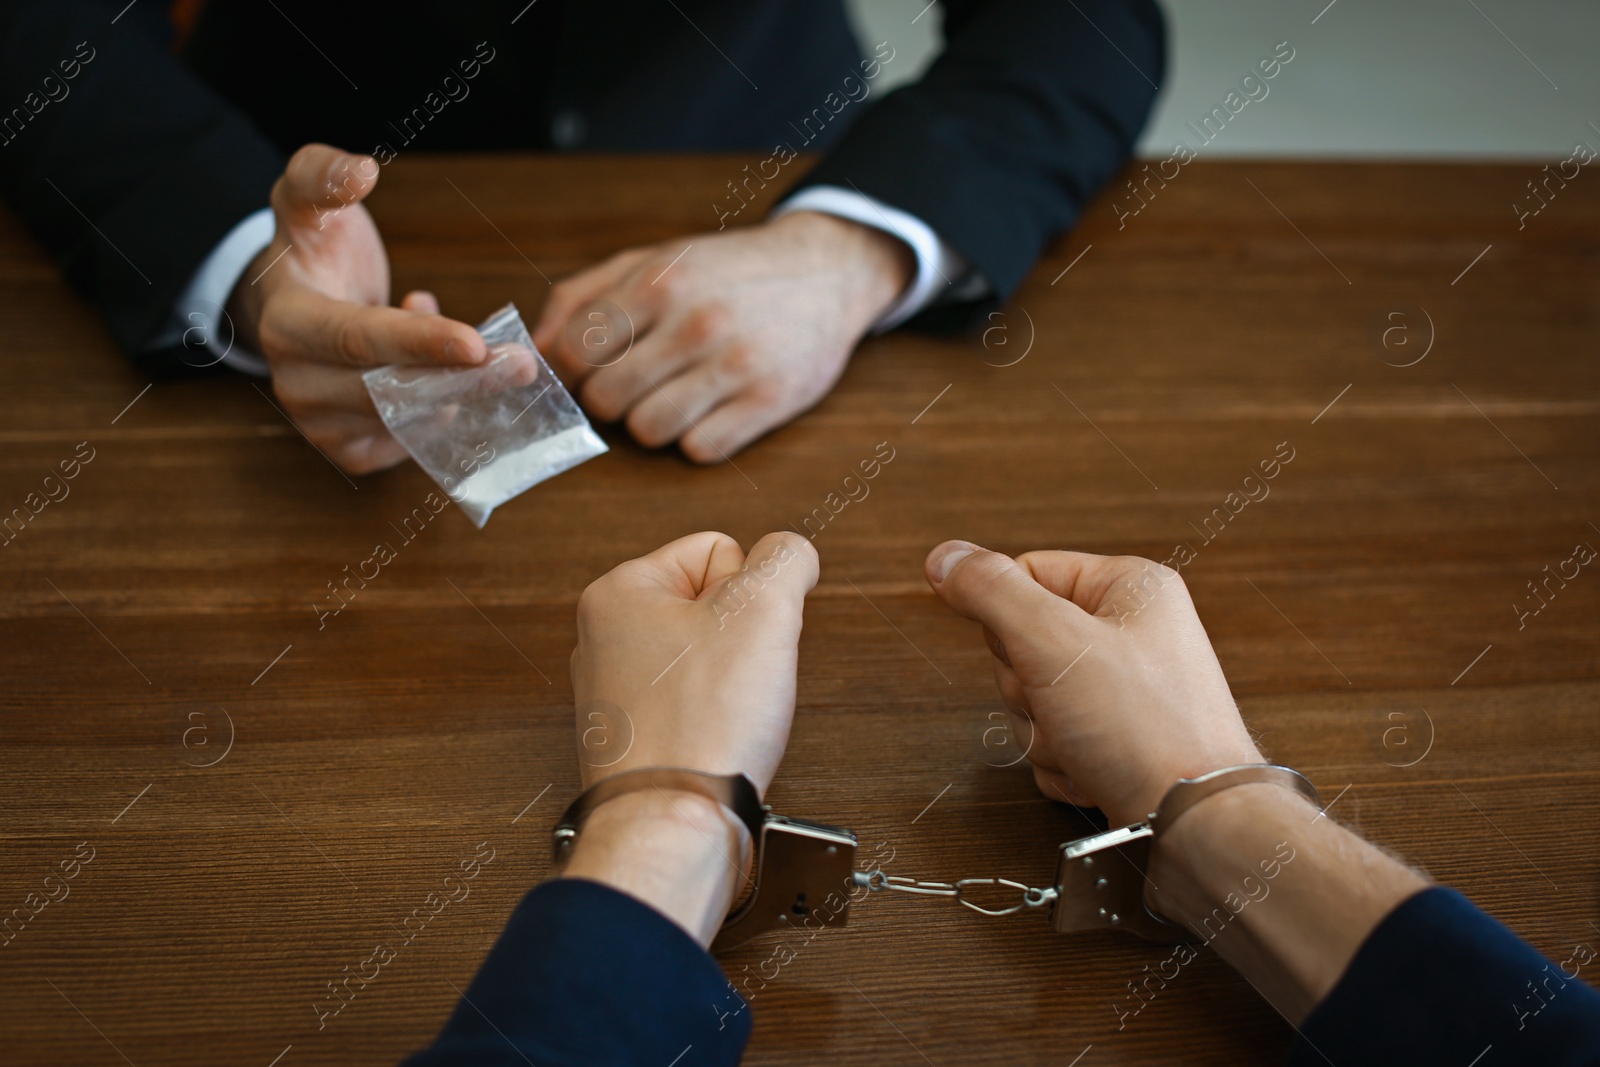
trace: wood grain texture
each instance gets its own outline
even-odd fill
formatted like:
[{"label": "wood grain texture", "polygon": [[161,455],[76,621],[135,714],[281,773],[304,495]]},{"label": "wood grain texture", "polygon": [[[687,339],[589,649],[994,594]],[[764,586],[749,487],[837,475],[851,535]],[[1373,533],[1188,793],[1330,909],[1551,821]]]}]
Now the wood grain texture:
[{"label": "wood grain texture", "polygon": [[[432,1037],[522,893],[547,871],[547,827],[577,786],[568,658],[579,591],[612,566],[686,532],[715,527],[744,541],[799,523],[882,441],[896,458],[816,536],[824,576],[807,609],[794,740],[771,798],[782,811],[852,827],[901,874],[1048,879],[1055,845],[1085,825],[983,745],[997,703],[976,629],[941,610],[920,579],[923,553],[952,535],[1011,551],[1053,546],[1168,558],[1180,542],[1195,548],[1184,573],[1247,718],[1273,756],[1309,772],[1343,819],[1463,890],[1551,954],[1599,938],[1600,578],[1586,569],[1521,629],[1512,605],[1580,542],[1600,545],[1600,368],[1595,357],[1600,191],[1579,181],[1521,233],[1506,205],[1536,167],[1193,164],[1121,227],[1105,201],[1061,241],[983,337],[871,339],[818,409],[719,468],[699,469],[606,432],[614,451],[502,507],[482,533],[448,509],[405,545],[391,529],[432,487],[414,465],[349,483],[241,377],[147,386],[13,220],[0,218],[0,512],[10,512],[83,440],[95,451],[70,488],[1,550],[0,911],[21,905],[82,841],[95,850],[70,887],[0,950],[8,1060],[20,1063],[271,1064],[391,1064]],[[1064,1064],[1092,1044],[1082,1065],[1273,1063],[1291,1032],[1218,960],[1204,956],[1120,1030],[1114,1006],[1161,950],[1111,935],[1055,937],[1040,916],[989,921],[936,902],[872,899],[757,989],[750,1064]],[[396,289],[424,284],[468,322],[513,298],[531,319],[554,278],[628,245],[709,228],[719,191],[746,159],[416,157],[389,165],[372,203],[395,261]],[[319,1031],[314,1003],[343,968],[362,961],[482,841],[497,858],[351,1005]],[[311,602],[382,540],[400,555],[321,631]],[[1270,488],[1207,540],[1197,528],[1284,441],[1295,453]],[[758,972],[775,945],[764,940],[724,957],[735,979]]]}]

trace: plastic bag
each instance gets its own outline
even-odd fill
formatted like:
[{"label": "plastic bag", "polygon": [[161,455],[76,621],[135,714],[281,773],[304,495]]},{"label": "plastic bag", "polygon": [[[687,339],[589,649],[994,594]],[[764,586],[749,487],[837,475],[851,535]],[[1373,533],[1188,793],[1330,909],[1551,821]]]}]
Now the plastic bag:
[{"label": "plastic bag", "polygon": [[494,508],[537,484],[609,450],[536,349],[514,304],[505,305],[477,328],[489,346],[489,358],[476,368],[454,369],[391,365],[366,372],[363,378],[381,419],[404,448],[480,529]]}]

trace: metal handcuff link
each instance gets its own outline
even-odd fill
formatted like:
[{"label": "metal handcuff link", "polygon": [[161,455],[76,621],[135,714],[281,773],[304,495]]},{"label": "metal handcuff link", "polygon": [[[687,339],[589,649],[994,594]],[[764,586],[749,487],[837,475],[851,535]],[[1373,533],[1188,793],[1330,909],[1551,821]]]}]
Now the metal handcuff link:
[{"label": "metal handcuff link", "polygon": [[[558,871],[569,857],[585,817],[603,802],[630,792],[648,789],[689,791],[717,801],[746,825],[755,848],[752,883],[742,902],[729,914],[712,945],[713,950],[732,948],[767,932],[807,921],[821,908],[830,924],[843,925],[848,919],[849,894],[838,904],[830,903],[842,890],[858,888],[951,898],[983,915],[1002,916],[1049,906],[1052,925],[1058,934],[1097,929],[1119,929],[1153,941],[1176,943],[1193,939],[1188,929],[1152,913],[1143,900],[1151,844],[1182,814],[1203,799],[1237,785],[1272,783],[1298,792],[1321,810],[1320,796],[1312,783],[1295,769],[1270,764],[1245,764],[1178,781],[1145,820],[1061,844],[1053,886],[1042,889],[1004,878],[967,878],[952,882],[925,881],[855,868],[857,837],[849,830],[779,815],[763,804],[753,783],[744,774],[725,776],[678,768],[650,768],[616,774],[584,792],[569,807],[553,831],[553,855]],[[1022,900],[1007,907],[988,907],[967,898],[973,890],[996,886],[1019,890]]]}]

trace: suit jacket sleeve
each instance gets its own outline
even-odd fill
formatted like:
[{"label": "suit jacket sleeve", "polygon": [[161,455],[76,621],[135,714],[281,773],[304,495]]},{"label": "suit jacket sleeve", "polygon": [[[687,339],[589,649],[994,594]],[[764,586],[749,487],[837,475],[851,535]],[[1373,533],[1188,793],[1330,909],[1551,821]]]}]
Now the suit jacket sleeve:
[{"label": "suit jacket sleeve", "polygon": [[800,184],[850,187],[920,218],[979,270],[1002,301],[1019,285],[1047,241],[1072,226],[1093,194],[1125,163],[1151,108],[1164,70],[1164,28],[1155,0],[946,0],[945,50],[918,83],[897,89],[866,111],[830,154]]},{"label": "suit jacket sleeve", "polygon": [[61,268],[69,283],[99,309],[119,346],[158,372],[182,368],[176,352],[152,353],[142,351],[162,328],[194,270],[233,226],[263,205],[285,161],[249,121],[191,74],[169,51],[171,33],[162,5],[84,0],[0,2],[0,109],[0,194]]},{"label": "suit jacket sleeve", "polygon": [[711,956],[671,920],[636,899],[597,883],[576,879],[555,879],[534,889],[523,899],[432,1047],[408,1059],[404,1067],[562,1067],[630,1067],[641,1064],[682,1067],[732,1067],[738,1063],[751,1030],[750,1012]]},{"label": "suit jacket sleeve", "polygon": [[1586,936],[1557,962],[1545,957],[1455,891],[1437,886],[1406,900],[1371,933],[1334,989],[1303,1023],[1289,1057],[1290,1067],[1403,1064],[1412,1067],[1511,1064],[1538,1064],[1544,1067],[1593,1067],[1600,1062],[1600,995],[1587,982],[1600,968],[1592,937]]}]

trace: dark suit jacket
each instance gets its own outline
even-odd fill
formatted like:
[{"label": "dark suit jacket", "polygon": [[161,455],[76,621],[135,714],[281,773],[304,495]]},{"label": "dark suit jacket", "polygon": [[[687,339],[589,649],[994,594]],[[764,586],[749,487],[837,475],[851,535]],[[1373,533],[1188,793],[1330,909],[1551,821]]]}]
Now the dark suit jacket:
[{"label": "dark suit jacket", "polygon": [[[408,1060],[405,1067],[623,1067],[730,1067],[738,1063],[751,1030],[751,1008],[705,952],[668,918],[632,898],[590,881],[556,880],[538,887],[525,898],[432,1046]],[[1338,984],[1301,1025],[1288,1059],[1289,1067],[1466,1067],[1470,1064],[1537,1064],[1543,1067],[1593,1067],[1600,1062],[1600,996],[1585,980],[1600,962],[1587,941],[1550,961],[1453,890],[1435,886],[1403,903],[1370,934]],[[1015,1050],[995,1046],[986,1058],[993,1063],[1016,1063]],[[1041,925],[1036,937],[1054,937]]]},{"label": "dark suit jacket", "polygon": [[749,150],[756,165],[779,148],[827,151],[805,182],[850,186],[919,217],[969,259],[1003,299],[1020,282],[1046,241],[1073,224],[1087,199],[1123,164],[1150,108],[1163,72],[1163,27],[1154,0],[944,0],[946,52],[916,85],[840,106],[865,74],[840,0],[453,0],[447,3],[210,0],[179,50],[165,12],[152,0],[0,0],[0,192],[77,288],[100,309],[118,343],[157,370],[181,367],[175,353],[143,354],[198,265],[234,224],[262,206],[288,151],[312,139],[372,153],[459,149]]}]

